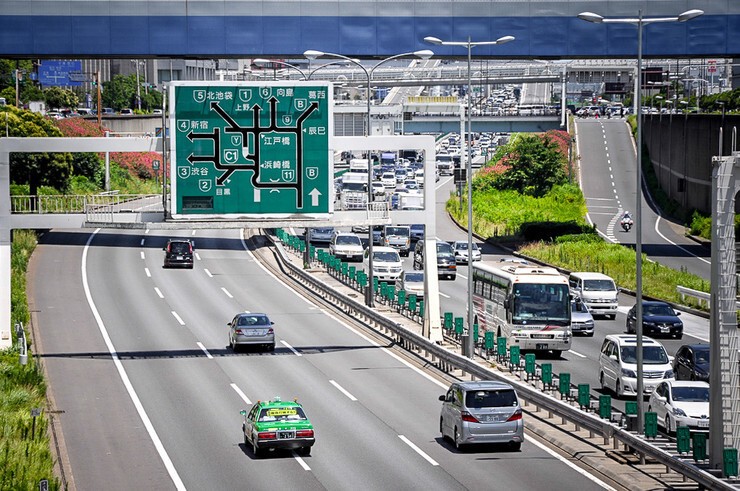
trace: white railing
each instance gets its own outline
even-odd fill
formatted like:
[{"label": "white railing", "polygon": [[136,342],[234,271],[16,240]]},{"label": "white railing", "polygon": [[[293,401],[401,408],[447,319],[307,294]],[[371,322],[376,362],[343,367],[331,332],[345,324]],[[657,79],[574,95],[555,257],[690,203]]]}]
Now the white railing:
[{"label": "white railing", "polygon": [[[698,304],[704,306],[708,309],[710,308],[710,294],[705,292],[695,290],[685,287],[681,286],[677,286],[677,291],[683,302],[688,297],[696,300]],[[740,302],[736,302],[736,308],[740,311]]]}]

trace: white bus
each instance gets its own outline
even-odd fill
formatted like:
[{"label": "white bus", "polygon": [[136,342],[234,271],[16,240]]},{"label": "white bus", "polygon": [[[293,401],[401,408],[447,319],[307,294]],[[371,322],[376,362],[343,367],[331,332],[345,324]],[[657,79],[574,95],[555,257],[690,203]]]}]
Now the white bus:
[{"label": "white bus", "polygon": [[479,332],[492,331],[495,337],[505,337],[509,346],[519,345],[522,350],[551,351],[556,356],[570,349],[572,339],[569,289],[568,280],[553,268],[519,264],[496,266],[473,262],[473,296],[475,322],[479,325]]}]

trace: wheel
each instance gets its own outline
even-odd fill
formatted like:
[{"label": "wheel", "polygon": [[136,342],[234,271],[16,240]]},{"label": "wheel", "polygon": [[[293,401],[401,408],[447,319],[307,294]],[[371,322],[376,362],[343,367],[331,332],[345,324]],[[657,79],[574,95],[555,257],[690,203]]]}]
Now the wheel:
[{"label": "wheel", "polygon": [[458,451],[462,451],[464,449],[464,445],[460,442],[457,426],[454,430],[454,441],[455,447]]},{"label": "wheel", "polygon": [[622,396],[621,391],[621,384],[619,380],[617,380],[615,386],[615,394],[616,398],[620,398]]},{"label": "wheel", "polygon": [[633,334],[633,332],[632,328],[631,328],[629,323],[626,324],[627,329],[627,333],[629,334]]},{"label": "wheel", "polygon": [[599,378],[600,385],[602,390],[605,388],[604,380],[604,376],[603,372],[601,372]]},{"label": "wheel", "polygon": [[681,340],[682,338],[682,333],[680,334],[678,334],[674,336],[677,340]]},{"label": "wheel", "polygon": [[275,349],[275,343],[272,343],[272,344],[268,346],[268,351],[273,352]]},{"label": "wheel", "polygon": [[668,415],[666,415],[665,422],[665,428],[666,432],[669,436],[673,434],[670,416]]},{"label": "wheel", "polygon": [[243,428],[244,445],[247,446],[248,446],[249,443],[248,440],[246,433]]},{"label": "wheel", "polygon": [[509,448],[513,451],[519,451],[521,448],[521,442],[510,442],[509,444]]},{"label": "wheel", "polygon": [[442,434],[443,439],[447,438],[446,437],[444,433],[443,426],[443,420],[440,416],[439,429],[441,436]]},{"label": "wheel", "polygon": [[591,331],[593,332],[587,333],[588,338],[589,337],[593,337],[594,335],[594,331]]},{"label": "wheel", "polygon": [[558,359],[560,358],[562,354],[562,350],[553,350],[552,353],[554,357],[554,358]]},{"label": "wheel", "polygon": [[607,316],[609,319],[614,320],[616,319],[616,314],[611,314]]},{"label": "wheel", "polygon": [[301,450],[301,454],[305,456],[310,456],[311,452],[311,446],[305,446],[307,447],[303,447],[299,450]]}]

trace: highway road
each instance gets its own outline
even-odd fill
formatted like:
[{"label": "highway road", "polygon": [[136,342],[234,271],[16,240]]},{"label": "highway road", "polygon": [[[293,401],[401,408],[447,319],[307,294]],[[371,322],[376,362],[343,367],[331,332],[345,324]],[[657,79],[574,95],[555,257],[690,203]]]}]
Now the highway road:
[{"label": "highway road", "polygon": [[[381,338],[365,333],[293,292],[258,264],[238,231],[179,233],[196,241],[196,261],[194,270],[162,269],[163,247],[167,236],[145,231],[53,231],[43,234],[32,260],[28,282],[37,338],[36,352],[46,367],[53,406],[58,414],[76,489],[347,489],[361,487],[365,489],[597,489],[601,486],[529,437],[519,453],[499,447],[460,453],[438,436],[439,397],[449,383],[420,369]],[[257,400],[277,396],[301,400],[317,430],[317,443],[310,458],[284,453],[257,460],[242,443],[240,410]],[[275,322],[278,346],[274,353],[250,352],[235,354],[228,348],[226,323],[237,311],[267,311]]]},{"label": "highway road", "polygon": [[[600,119],[576,119],[576,136],[577,152],[580,157],[580,179],[589,212],[588,218],[605,238],[613,242],[634,246],[636,227],[625,233],[619,225],[620,216],[626,209],[635,214],[636,196],[636,161],[635,148],[629,127],[623,119]],[[677,270],[684,269],[709,280],[711,251],[685,236],[685,226],[659,215],[647,192],[643,192],[642,209],[642,251],[653,260]]]}]

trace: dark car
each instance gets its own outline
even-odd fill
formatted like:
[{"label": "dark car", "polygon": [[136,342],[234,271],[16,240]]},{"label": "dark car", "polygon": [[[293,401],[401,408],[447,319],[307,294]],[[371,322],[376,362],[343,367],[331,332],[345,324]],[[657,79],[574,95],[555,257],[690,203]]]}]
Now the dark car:
[{"label": "dark car", "polygon": [[673,363],[675,376],[676,380],[683,380],[702,381],[709,382],[710,358],[709,344],[692,344],[681,346],[676,353]]},{"label": "dark car", "polygon": [[423,240],[425,231],[425,227],[424,224],[410,224],[411,239],[414,243],[419,240]]},{"label": "dark car", "polygon": [[191,240],[185,239],[169,239],[163,250],[165,251],[164,264],[164,268],[173,267],[182,267],[192,269],[193,267],[193,254],[194,244]]},{"label": "dark car", "polygon": [[[677,339],[681,339],[683,334],[683,323],[678,317],[681,313],[675,311],[668,303],[660,301],[645,301],[642,303],[643,335],[655,336],[660,335],[673,337]],[[627,332],[631,334],[636,333],[636,306],[633,306],[628,313],[626,322]]]},{"label": "dark car", "polygon": [[[457,271],[456,262],[452,248],[449,243],[438,240],[436,243],[436,259],[439,279],[448,278],[455,281]],[[424,270],[424,241],[421,240],[416,243],[414,254],[413,268],[416,270]]]}]

